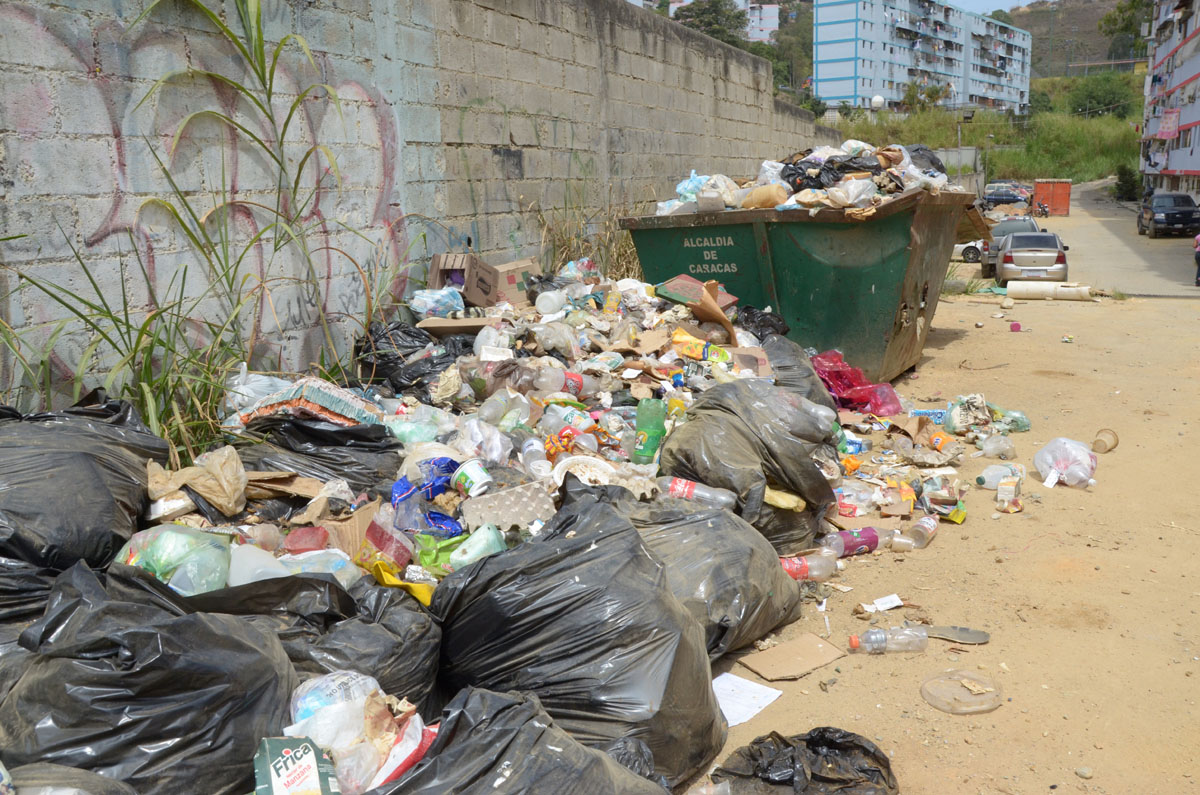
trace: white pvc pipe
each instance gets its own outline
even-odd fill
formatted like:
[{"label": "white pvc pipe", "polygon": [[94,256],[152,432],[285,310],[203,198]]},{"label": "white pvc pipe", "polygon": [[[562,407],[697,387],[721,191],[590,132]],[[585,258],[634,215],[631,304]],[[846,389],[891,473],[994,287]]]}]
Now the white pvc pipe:
[{"label": "white pvc pipe", "polygon": [[1015,300],[1022,299],[1046,299],[1091,301],[1090,286],[1071,283],[1064,283],[1029,281],[1010,281],[1007,286],[1007,296]]}]

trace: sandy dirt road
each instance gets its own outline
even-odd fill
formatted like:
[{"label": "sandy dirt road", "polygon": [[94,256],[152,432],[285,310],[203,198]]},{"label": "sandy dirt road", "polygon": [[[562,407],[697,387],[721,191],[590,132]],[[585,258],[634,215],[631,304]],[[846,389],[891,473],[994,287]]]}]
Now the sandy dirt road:
[{"label": "sandy dirt road", "polygon": [[[961,528],[944,523],[931,547],[901,556],[888,553],[851,559],[838,581],[855,589],[830,599],[825,615],[807,605],[804,617],[779,633],[784,640],[806,632],[824,633],[828,614],[833,640],[844,649],[847,636],[869,626],[852,615],[853,605],[895,592],[922,607],[936,623],[977,627],[993,634],[990,644],[955,653],[935,639],[927,653],[847,657],[794,682],[771,683],[785,694],[751,721],[731,729],[725,753],[771,730],[792,734],[827,725],[853,730],[876,742],[890,754],[904,793],[1171,793],[1200,791],[1195,749],[1200,745],[1200,498],[1194,484],[1200,428],[1200,301],[1155,299],[1019,303],[998,320],[1000,298],[960,297],[942,300],[923,360],[913,373],[895,382],[900,394],[930,408],[962,393],[983,392],[990,402],[1027,412],[1034,430],[1014,436],[1019,461],[1031,469],[1034,452],[1056,435],[1090,441],[1100,427],[1118,431],[1120,447],[1101,457],[1094,489],[1046,488],[1030,480],[1024,513],[994,517],[990,492],[974,491],[966,498],[969,516]],[[1001,682],[1006,700],[995,713],[961,717],[940,712],[925,703],[918,692],[924,678],[955,666],[986,673]],[[1071,238],[1100,239],[1106,220],[1075,213]],[[714,668],[767,684],[728,657]],[[959,473],[972,478],[988,461],[970,458]],[[900,526],[877,517],[846,520],[852,525]],[[1011,321],[1021,322],[1024,332],[1009,332]],[[835,677],[826,693],[818,683]]]}]

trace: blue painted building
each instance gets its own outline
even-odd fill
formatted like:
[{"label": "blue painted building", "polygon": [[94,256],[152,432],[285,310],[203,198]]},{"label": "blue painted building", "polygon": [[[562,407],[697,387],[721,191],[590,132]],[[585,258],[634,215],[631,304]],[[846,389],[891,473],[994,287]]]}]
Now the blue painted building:
[{"label": "blue painted building", "polygon": [[942,104],[949,106],[991,108],[1026,113],[1029,102],[1031,36],[1028,32],[984,16],[931,0],[814,0],[814,92],[829,105],[870,106],[872,97],[881,96],[888,107],[898,107],[908,84],[949,86],[949,94]]}]

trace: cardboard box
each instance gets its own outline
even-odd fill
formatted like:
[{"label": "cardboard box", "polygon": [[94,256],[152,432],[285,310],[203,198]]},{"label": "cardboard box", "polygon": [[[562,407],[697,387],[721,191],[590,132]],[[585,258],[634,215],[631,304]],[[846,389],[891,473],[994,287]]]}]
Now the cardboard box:
[{"label": "cardboard box", "polygon": [[[660,284],[656,289],[656,295],[679,303],[688,304],[699,303],[701,295],[704,291],[704,283],[686,274],[680,274]],[[718,287],[716,302],[721,312],[726,312],[733,305],[737,303],[739,299],[725,291],[723,287]]]},{"label": "cardboard box", "polygon": [[529,277],[542,274],[542,269],[534,258],[527,258],[500,265],[490,265],[474,254],[440,254],[433,256],[429,270],[428,288],[437,289],[453,284],[461,285],[464,301],[469,305],[485,307],[506,301],[519,308],[531,305],[526,296],[526,289]]}]

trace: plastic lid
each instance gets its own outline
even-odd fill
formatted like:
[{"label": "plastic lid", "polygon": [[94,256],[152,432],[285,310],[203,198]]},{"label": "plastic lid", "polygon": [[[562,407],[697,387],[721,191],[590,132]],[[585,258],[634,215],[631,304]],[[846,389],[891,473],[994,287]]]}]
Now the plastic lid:
[{"label": "plastic lid", "polygon": [[850,635],[848,640],[848,644],[851,649],[860,649],[860,639],[858,635]]}]

